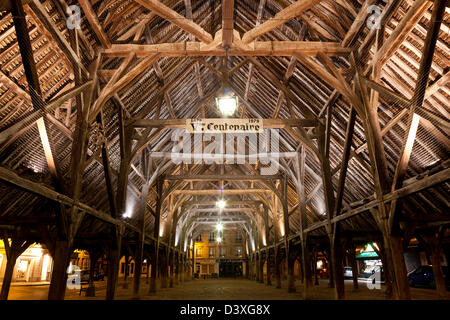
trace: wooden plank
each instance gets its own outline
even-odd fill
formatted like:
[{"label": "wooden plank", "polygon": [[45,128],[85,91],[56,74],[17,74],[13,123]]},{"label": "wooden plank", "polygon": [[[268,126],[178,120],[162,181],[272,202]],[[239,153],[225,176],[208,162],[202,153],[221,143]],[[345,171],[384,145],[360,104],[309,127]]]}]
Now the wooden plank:
[{"label": "wooden plank", "polygon": [[175,11],[165,5],[159,1],[155,0],[134,0],[146,8],[150,10],[158,15],[164,19],[170,22],[196,37],[203,42],[207,43],[211,43],[213,40],[212,36],[201,27],[197,24],[190,20],[184,17]]},{"label": "wooden plank", "polygon": [[322,1],[320,0],[306,0],[302,1],[297,1],[282,10],[276,14],[273,18],[269,19],[263,23],[248,31],[243,35],[242,40],[243,44],[248,44],[259,36],[267,33],[290,20],[290,19],[294,18],[312,7]]}]

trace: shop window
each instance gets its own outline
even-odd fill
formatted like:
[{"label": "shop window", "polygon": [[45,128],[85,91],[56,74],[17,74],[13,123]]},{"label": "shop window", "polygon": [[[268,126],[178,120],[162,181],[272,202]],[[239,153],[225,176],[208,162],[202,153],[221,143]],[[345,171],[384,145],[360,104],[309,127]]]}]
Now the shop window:
[{"label": "shop window", "polygon": [[201,273],[203,274],[207,274],[208,272],[208,265],[206,264],[202,264],[201,267]]}]

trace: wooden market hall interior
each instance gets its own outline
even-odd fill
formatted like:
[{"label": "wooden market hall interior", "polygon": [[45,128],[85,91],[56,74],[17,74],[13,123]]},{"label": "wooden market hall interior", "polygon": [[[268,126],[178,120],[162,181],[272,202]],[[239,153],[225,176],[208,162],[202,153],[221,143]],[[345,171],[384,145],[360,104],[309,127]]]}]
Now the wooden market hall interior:
[{"label": "wooden market hall interior", "polygon": [[450,228],[449,191],[450,106],[449,65],[450,6],[447,0],[5,0],[0,5],[0,299],[294,299],[449,299]]}]

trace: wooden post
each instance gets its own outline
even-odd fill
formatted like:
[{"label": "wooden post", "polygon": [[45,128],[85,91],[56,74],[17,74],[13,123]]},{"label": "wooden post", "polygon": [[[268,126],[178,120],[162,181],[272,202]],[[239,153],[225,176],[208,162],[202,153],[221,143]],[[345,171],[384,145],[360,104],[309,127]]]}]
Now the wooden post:
[{"label": "wooden post", "polygon": [[291,293],[296,292],[295,284],[294,269],[295,255],[292,253],[291,253],[287,256],[286,257],[287,261],[288,283],[288,292]]},{"label": "wooden post", "polygon": [[89,276],[89,284],[85,294],[86,297],[94,297],[95,295],[95,290],[94,277],[95,269],[97,262],[97,261],[101,254],[100,253],[95,251],[96,250],[89,250],[90,263]]},{"label": "wooden post", "polygon": [[[138,222],[140,233],[137,233],[137,237],[135,257],[135,268],[133,282],[133,298],[138,300],[139,296],[140,282],[142,270],[144,249],[145,233],[145,213],[147,205],[147,197],[149,188],[149,184],[144,184],[141,197],[141,204],[139,212]],[[144,158],[145,153],[144,151],[143,158]],[[143,161],[144,163],[147,161]]]},{"label": "wooden post", "polygon": [[159,235],[160,229],[160,220],[161,214],[162,198],[162,194],[163,180],[158,179],[156,184],[157,194],[155,214],[154,235],[156,240],[155,245],[155,249],[154,260],[152,263],[151,277],[150,282],[149,293],[156,293],[157,289],[156,280],[159,263],[159,243],[160,239]]},{"label": "wooden post", "polygon": [[167,288],[168,286],[168,267],[169,263],[168,258],[169,250],[168,248],[164,248],[162,251],[159,268],[160,266],[160,280],[161,288]]},{"label": "wooden post", "polygon": [[270,254],[270,250],[268,247],[270,234],[269,227],[269,223],[268,210],[267,206],[263,206],[263,213],[265,229],[266,249],[265,253],[267,254],[265,255],[266,261],[266,270],[267,276],[266,283],[269,287],[271,284],[271,277]]},{"label": "wooden post", "polygon": [[67,278],[67,268],[69,264],[69,259],[71,251],[70,245],[68,240],[57,240],[55,246],[55,256],[53,257],[54,261],[51,282],[50,281],[48,300],[63,300],[65,293]]},{"label": "wooden post", "polygon": [[[430,231],[432,232],[425,232],[423,235],[423,239],[425,240],[425,244],[430,257],[433,270],[434,278],[434,282],[437,293],[439,299],[447,299],[446,283],[442,269],[441,262],[441,237],[438,232]],[[443,232],[440,233],[443,234]]]},{"label": "wooden post", "polygon": [[352,274],[353,286],[355,290],[358,289],[358,272],[356,256],[356,249],[354,245],[352,245],[349,249],[349,257],[352,269]]},{"label": "wooden post", "polygon": [[120,255],[121,250],[122,228],[112,227],[113,237],[111,245],[109,249],[108,260],[108,274],[107,281],[106,300],[114,300],[116,292],[117,287],[119,270],[119,266],[121,254]]},{"label": "wooden post", "polygon": [[192,256],[192,262],[191,275],[191,279],[194,280],[195,268],[195,241],[193,241]]}]

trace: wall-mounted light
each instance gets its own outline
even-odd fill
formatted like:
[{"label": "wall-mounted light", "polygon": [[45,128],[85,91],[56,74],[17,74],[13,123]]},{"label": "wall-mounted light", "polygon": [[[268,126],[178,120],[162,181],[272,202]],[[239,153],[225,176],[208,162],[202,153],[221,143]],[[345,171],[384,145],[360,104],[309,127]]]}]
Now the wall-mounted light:
[{"label": "wall-mounted light", "polygon": [[217,242],[220,243],[221,243],[222,240],[220,236],[218,237],[217,238]]},{"label": "wall-mounted light", "polygon": [[219,222],[216,226],[216,230],[219,232],[221,232],[223,229],[223,225]]}]

